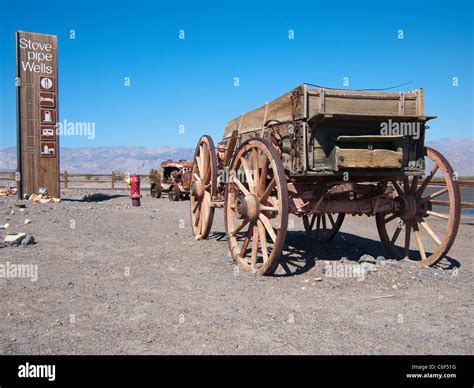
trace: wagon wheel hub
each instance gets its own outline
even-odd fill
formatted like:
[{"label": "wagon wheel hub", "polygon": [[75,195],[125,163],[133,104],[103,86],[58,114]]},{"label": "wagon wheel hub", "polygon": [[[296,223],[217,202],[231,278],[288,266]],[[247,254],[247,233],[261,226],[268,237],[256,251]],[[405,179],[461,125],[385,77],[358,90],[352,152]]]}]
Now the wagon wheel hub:
[{"label": "wagon wheel hub", "polygon": [[415,218],[417,213],[417,202],[414,196],[410,194],[404,194],[400,196],[396,199],[400,202],[400,210],[398,216],[404,220],[409,220]]},{"label": "wagon wheel hub", "polygon": [[254,195],[250,194],[245,196],[237,196],[235,201],[234,212],[237,219],[248,219],[252,221],[257,219],[259,214],[259,203],[258,198]]}]

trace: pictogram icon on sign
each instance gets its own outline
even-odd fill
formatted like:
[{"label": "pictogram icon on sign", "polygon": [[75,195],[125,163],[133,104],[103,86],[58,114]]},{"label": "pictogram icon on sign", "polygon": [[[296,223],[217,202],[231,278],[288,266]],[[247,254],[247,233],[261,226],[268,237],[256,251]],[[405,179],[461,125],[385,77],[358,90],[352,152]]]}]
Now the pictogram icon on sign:
[{"label": "pictogram icon on sign", "polygon": [[41,137],[41,141],[54,141],[55,139],[55,127],[53,126],[41,126],[40,137]]},{"label": "pictogram icon on sign", "polygon": [[56,155],[56,147],[54,142],[41,142],[41,146],[40,144],[41,150],[41,156],[46,157],[55,157]]},{"label": "pictogram icon on sign", "polygon": [[41,124],[55,124],[56,122],[56,117],[55,110],[53,109],[40,109],[40,120]]},{"label": "pictogram icon on sign", "polygon": [[51,77],[44,76],[40,77],[40,90],[44,91],[48,91],[51,92],[55,90],[55,86],[54,77]]},{"label": "pictogram icon on sign", "polygon": [[44,92],[40,92],[39,102],[41,107],[55,107],[55,94],[53,93]]}]

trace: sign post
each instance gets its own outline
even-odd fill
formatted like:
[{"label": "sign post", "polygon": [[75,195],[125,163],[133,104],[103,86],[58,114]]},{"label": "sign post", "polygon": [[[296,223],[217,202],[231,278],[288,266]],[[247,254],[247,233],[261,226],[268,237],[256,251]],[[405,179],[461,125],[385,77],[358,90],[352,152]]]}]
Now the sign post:
[{"label": "sign post", "polygon": [[57,132],[58,116],[57,42],[57,37],[53,35],[16,31],[17,104],[17,167],[18,197],[22,198],[39,192],[40,188],[45,188],[48,195],[59,198],[60,194],[59,165],[59,140]]}]

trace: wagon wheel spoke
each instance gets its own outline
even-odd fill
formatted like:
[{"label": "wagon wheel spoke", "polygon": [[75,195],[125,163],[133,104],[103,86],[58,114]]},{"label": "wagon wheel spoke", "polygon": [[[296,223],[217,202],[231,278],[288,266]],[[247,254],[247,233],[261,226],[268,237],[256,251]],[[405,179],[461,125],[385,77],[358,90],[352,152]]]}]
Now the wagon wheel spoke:
[{"label": "wagon wheel spoke", "polygon": [[410,256],[409,252],[410,254],[411,227],[411,221],[407,221],[405,224],[405,237],[404,256],[407,258],[411,257]]},{"label": "wagon wheel spoke", "polygon": [[203,226],[205,226],[207,222],[208,213],[209,209],[209,204],[205,195],[203,199],[202,198],[201,210],[200,214],[201,222],[200,221],[201,228],[200,232],[202,235]]},{"label": "wagon wheel spoke", "polygon": [[422,194],[431,180],[438,170],[439,166],[436,164],[435,164],[429,174],[422,182],[420,186],[416,192],[416,196],[417,198],[421,197]]},{"label": "wagon wheel spoke", "polygon": [[397,181],[392,181],[392,183],[397,192],[399,196],[403,195],[404,191],[403,190]]},{"label": "wagon wheel spoke", "polygon": [[262,205],[260,205],[260,210],[265,211],[270,211],[278,213],[276,212],[278,212],[278,208],[277,207]]},{"label": "wagon wheel spoke", "polygon": [[395,214],[392,215],[384,219],[384,223],[386,224],[394,220],[395,219],[396,219],[399,217]]},{"label": "wagon wheel spoke", "polygon": [[202,179],[204,172],[203,164],[202,162],[201,155],[199,154],[195,157],[198,169],[198,171],[200,179]]},{"label": "wagon wheel spoke", "polygon": [[440,196],[448,192],[448,188],[446,187],[442,189],[437,191],[436,192],[431,194],[426,197],[421,198],[420,200],[421,202],[425,202],[431,200]]},{"label": "wagon wheel spoke", "polygon": [[323,236],[325,239],[326,233],[326,228],[327,230],[326,223],[326,214],[322,214],[322,222],[323,230],[322,234],[323,232]]},{"label": "wagon wheel spoke", "polygon": [[447,215],[440,213],[428,210],[426,213],[429,215],[446,220],[450,220],[449,215]]},{"label": "wagon wheel spoke", "polygon": [[199,212],[196,218],[195,224],[196,228],[196,236],[201,236],[202,222],[203,219],[202,214],[202,205],[199,209]]},{"label": "wagon wheel spoke", "polygon": [[259,166],[258,164],[259,160],[258,153],[257,149],[252,149],[252,155],[251,153],[252,161],[252,174],[253,172],[252,180],[254,187],[254,194],[258,195],[258,186],[260,181],[259,178]]},{"label": "wagon wheel spoke", "polygon": [[238,178],[234,177],[232,181],[236,184],[239,189],[245,194],[243,195],[250,195],[250,193],[248,189],[242,184]]},{"label": "wagon wheel spoke", "polygon": [[260,221],[261,221],[268,233],[274,243],[275,243],[276,239],[276,235],[272,225],[271,224],[269,219],[264,214],[260,213],[259,216]]},{"label": "wagon wheel spoke", "polygon": [[268,262],[269,258],[268,255],[268,251],[266,233],[265,228],[261,220],[257,221],[258,230],[260,238],[262,250],[263,260],[264,262]]},{"label": "wagon wheel spoke", "polygon": [[[317,239],[321,237],[328,241],[329,241],[336,236],[342,224],[345,217],[345,213],[325,213],[324,215],[318,214],[313,213],[310,220],[309,215],[303,215],[303,222],[306,232],[309,237],[314,237]],[[326,222],[326,215],[329,220],[329,223]],[[316,227],[313,229],[316,223]]]},{"label": "wagon wheel spoke", "polygon": [[257,225],[254,222],[253,227],[252,247],[251,256],[251,260],[250,264],[253,269],[255,269],[257,262],[257,258],[259,243],[259,234]]},{"label": "wagon wheel spoke", "polygon": [[426,254],[423,242],[420,235],[418,225],[415,221],[412,226],[415,235],[415,239],[417,243],[422,260],[426,260]]},{"label": "wagon wheel spoke", "polygon": [[251,232],[253,232],[253,227],[254,223],[253,220],[250,224],[248,229],[245,235],[244,239],[239,255],[241,258],[245,258],[247,249],[251,239]]},{"label": "wagon wheel spoke", "polygon": [[195,202],[195,203],[193,207],[192,208],[192,213],[196,213],[199,208],[201,205],[201,204],[200,200],[196,201]]},{"label": "wagon wheel spoke", "polygon": [[405,192],[409,192],[410,190],[410,186],[409,179],[406,175],[403,180],[404,186],[404,190]]},{"label": "wagon wheel spoke", "polygon": [[418,176],[414,176],[411,183],[410,192],[414,194],[417,190],[419,178]]},{"label": "wagon wheel spoke", "polygon": [[327,213],[328,217],[328,219],[329,219],[332,226],[333,227],[335,226],[335,222],[333,217],[331,213]]},{"label": "wagon wheel spoke", "polygon": [[269,184],[264,191],[261,197],[260,198],[260,203],[265,202],[274,188],[275,188],[276,183],[274,178],[273,177]]},{"label": "wagon wheel spoke", "polygon": [[237,235],[250,221],[250,220],[246,218],[246,219],[243,220],[241,224],[236,227],[231,233],[230,231],[230,235],[233,236]]},{"label": "wagon wheel spoke", "polygon": [[204,162],[205,155],[204,148],[202,144],[200,144],[199,147],[199,153],[197,157],[198,165],[201,177],[205,177],[204,176],[206,172]]},{"label": "wagon wheel spoke", "polygon": [[263,194],[265,187],[267,176],[268,172],[269,160],[265,158],[264,163],[263,163],[259,178],[259,181],[257,194],[260,196]]},{"label": "wagon wheel spoke", "polygon": [[438,245],[442,244],[441,243],[441,241],[434,231],[431,228],[426,221],[419,217],[418,220],[419,223],[428,234],[435,242]]},{"label": "wagon wheel spoke", "polygon": [[319,215],[317,216],[316,227],[316,237],[319,237],[320,228],[321,220],[321,215]]},{"label": "wagon wheel spoke", "polygon": [[208,189],[212,186],[213,181],[212,183],[211,179],[212,170],[213,169],[209,168],[209,165],[214,162],[212,162],[210,152],[208,152],[208,155],[207,155],[209,159],[208,162],[208,166],[206,170],[206,172],[203,178],[203,181],[207,190]]},{"label": "wagon wheel spoke", "polygon": [[211,193],[210,195],[209,191],[205,191],[204,194],[203,202],[207,203],[206,204],[206,206],[210,207],[211,199]]},{"label": "wagon wheel spoke", "polygon": [[396,244],[395,243],[403,228],[402,226],[401,228],[399,224],[395,231],[392,237],[391,242],[392,244]]},{"label": "wagon wheel spoke", "polygon": [[202,154],[203,172],[204,170],[203,179],[205,183],[207,179],[207,178],[209,175],[210,171],[209,166],[210,162],[209,157],[209,151],[207,147],[202,147]]},{"label": "wagon wheel spoke", "polygon": [[201,212],[201,206],[200,202],[196,202],[197,208],[195,214],[196,214],[195,217],[194,226],[197,227],[201,218],[200,214]]},{"label": "wagon wheel spoke", "polygon": [[241,162],[244,169],[244,171],[247,183],[249,186],[249,192],[252,194],[256,193],[255,192],[255,187],[252,176],[252,173],[250,169],[246,158],[245,157],[241,157]]}]

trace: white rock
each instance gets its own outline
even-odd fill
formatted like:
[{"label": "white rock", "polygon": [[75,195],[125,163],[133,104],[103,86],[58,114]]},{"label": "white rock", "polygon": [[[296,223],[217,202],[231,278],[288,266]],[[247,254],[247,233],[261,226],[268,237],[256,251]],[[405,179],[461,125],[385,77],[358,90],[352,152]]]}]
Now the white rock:
[{"label": "white rock", "polygon": [[359,263],[369,263],[374,264],[376,263],[376,259],[372,256],[367,254],[365,254],[359,258]]},{"label": "white rock", "polygon": [[374,264],[367,262],[362,262],[360,265],[361,268],[366,272],[377,272],[378,270],[375,264]]},{"label": "white rock", "polygon": [[16,234],[6,235],[5,239],[4,240],[5,244],[10,245],[19,245],[26,235],[26,233],[18,233]]}]

